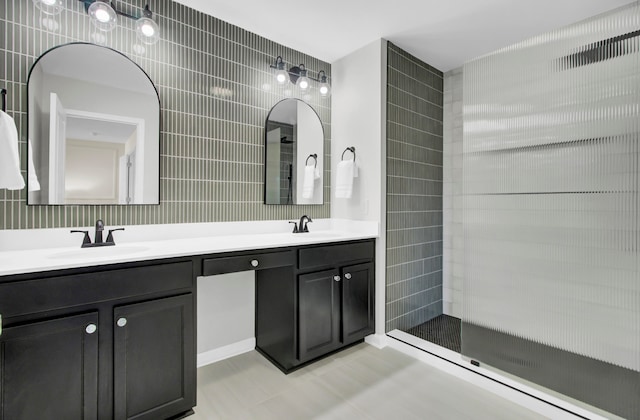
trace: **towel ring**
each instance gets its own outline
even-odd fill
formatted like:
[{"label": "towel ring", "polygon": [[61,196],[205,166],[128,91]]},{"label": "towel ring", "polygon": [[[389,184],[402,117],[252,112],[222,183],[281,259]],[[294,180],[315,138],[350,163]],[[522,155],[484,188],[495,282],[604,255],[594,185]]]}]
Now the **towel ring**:
[{"label": "towel ring", "polygon": [[353,159],[355,163],[356,157],[355,147],[351,146],[353,147],[347,147],[343,152],[341,158],[341,160],[344,160],[344,154],[348,151],[352,152],[353,154]]},{"label": "towel ring", "polygon": [[310,158],[313,158],[314,160],[314,167],[317,167],[317,154],[310,154],[307,158],[305,164],[305,166],[308,166],[308,162]]},{"label": "towel ring", "polygon": [[2,111],[6,112],[6,100],[7,90],[3,88],[4,89],[1,89],[0,93],[2,97]]}]

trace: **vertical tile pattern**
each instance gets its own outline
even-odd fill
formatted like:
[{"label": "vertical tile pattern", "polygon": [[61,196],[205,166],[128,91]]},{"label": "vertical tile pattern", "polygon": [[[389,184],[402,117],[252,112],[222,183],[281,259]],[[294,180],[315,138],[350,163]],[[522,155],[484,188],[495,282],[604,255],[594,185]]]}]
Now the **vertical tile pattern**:
[{"label": "vertical tile pattern", "polygon": [[443,313],[459,318],[462,318],[462,290],[464,267],[463,229],[462,218],[462,151],[463,129],[462,104],[463,98],[463,68],[461,67],[444,73],[443,138]]},{"label": "vertical tile pattern", "polygon": [[441,72],[388,42],[387,131],[387,214],[386,330],[412,328],[442,313],[442,201],[443,181],[442,163],[443,103],[443,76]]},{"label": "vertical tile pattern", "polygon": [[[627,418],[640,418],[640,263],[640,2],[634,2],[622,8],[515,44],[464,65],[464,139],[463,146],[464,264],[462,351],[467,355],[466,346],[473,346],[495,356],[493,365],[537,382],[535,371],[548,370],[546,386],[558,390],[581,390],[578,398]],[[605,366],[621,367],[634,373],[633,398],[624,397],[629,388]],[[539,354],[539,347],[561,351],[559,357],[548,357],[539,362],[525,354]],[[466,334],[465,323],[491,332],[480,335]],[[603,363],[567,362],[574,355]],[[522,346],[513,346],[505,337],[523,340]],[[598,384],[584,390],[584,383]]]},{"label": "vertical tile pattern", "polygon": [[[143,68],[155,83],[161,98],[160,179],[160,205],[112,206],[71,205],[67,206],[26,206],[26,191],[0,190],[0,229],[48,228],[91,225],[99,218],[112,225],[290,219],[304,213],[314,217],[330,217],[330,99],[321,98],[316,90],[304,99],[318,112],[324,127],[324,204],[319,206],[269,206],[263,204],[264,152],[264,126],[269,109],[281,99],[301,96],[293,86],[278,87],[269,66],[279,54],[289,63],[304,63],[314,78],[321,69],[331,76],[329,64],[261,37],[170,0],[157,0],[151,4],[161,31],[161,40],[141,53],[135,51],[136,39],[133,20],[120,17],[116,29],[106,37],[105,45],[123,53]],[[80,1],[66,0],[64,11],[55,18],[58,30],[47,30],[40,21],[45,17],[33,5],[31,0],[12,0],[0,2],[0,86],[8,89],[7,112],[14,117],[18,127],[23,176],[26,172],[27,82],[30,67],[39,56],[52,47],[70,42],[95,42],[94,31]],[[146,0],[115,1],[118,8],[138,15]]]}]

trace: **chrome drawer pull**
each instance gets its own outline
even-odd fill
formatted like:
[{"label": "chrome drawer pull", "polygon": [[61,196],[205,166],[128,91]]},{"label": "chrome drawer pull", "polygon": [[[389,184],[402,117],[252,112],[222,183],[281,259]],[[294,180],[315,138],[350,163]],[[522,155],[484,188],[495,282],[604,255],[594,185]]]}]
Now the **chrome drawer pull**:
[{"label": "chrome drawer pull", "polygon": [[259,263],[260,262],[256,259],[252,260],[251,259],[250,265],[251,263],[251,266],[255,268],[256,267],[258,267]]}]

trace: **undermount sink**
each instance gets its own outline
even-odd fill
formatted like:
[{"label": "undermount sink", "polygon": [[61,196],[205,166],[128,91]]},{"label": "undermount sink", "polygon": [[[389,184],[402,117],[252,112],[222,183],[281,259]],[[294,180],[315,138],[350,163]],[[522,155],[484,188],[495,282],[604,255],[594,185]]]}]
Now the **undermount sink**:
[{"label": "undermount sink", "polygon": [[296,237],[304,239],[306,238],[321,239],[325,239],[337,238],[343,236],[340,232],[328,231],[319,231],[315,232],[311,231],[312,232],[298,233],[294,234]]},{"label": "undermount sink", "polygon": [[129,255],[143,252],[149,250],[149,248],[144,246],[137,246],[118,245],[114,246],[107,246],[101,247],[83,248],[55,253],[48,256],[48,258],[57,259],[78,259],[102,257],[111,257],[125,255]]}]

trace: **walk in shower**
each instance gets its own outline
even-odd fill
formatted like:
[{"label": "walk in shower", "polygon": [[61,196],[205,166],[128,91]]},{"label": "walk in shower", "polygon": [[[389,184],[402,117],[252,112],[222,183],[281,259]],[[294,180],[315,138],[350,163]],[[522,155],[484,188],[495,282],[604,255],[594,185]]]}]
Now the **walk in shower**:
[{"label": "walk in shower", "polygon": [[[444,154],[444,312],[414,325],[395,327],[461,354],[461,360],[471,360],[561,394],[590,407],[630,419],[640,419],[640,223],[640,3],[636,3],[524,41],[469,62],[452,74],[445,74],[445,98],[447,78],[464,82],[453,94],[462,96],[462,107],[450,106],[444,119],[451,121],[450,135],[459,137]],[[459,329],[460,347],[451,338]]]}]

